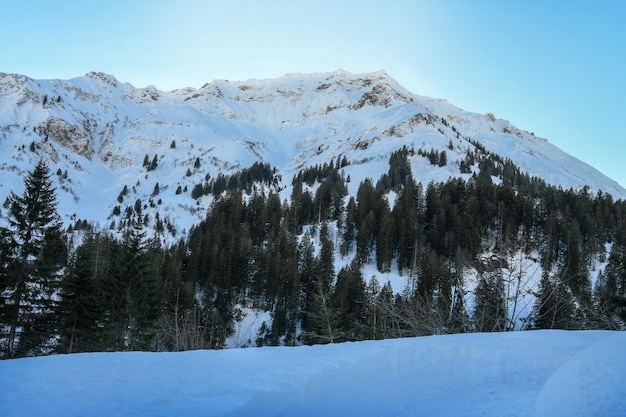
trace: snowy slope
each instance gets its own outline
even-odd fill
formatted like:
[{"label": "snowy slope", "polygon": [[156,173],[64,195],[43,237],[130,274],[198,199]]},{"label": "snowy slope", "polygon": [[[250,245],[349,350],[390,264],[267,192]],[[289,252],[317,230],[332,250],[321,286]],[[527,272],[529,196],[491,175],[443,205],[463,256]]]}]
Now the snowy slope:
[{"label": "snowy slope", "polygon": [[[116,218],[110,215],[115,205],[133,205],[138,198],[145,206],[152,199],[154,204],[145,211],[153,218],[156,212],[182,232],[205,217],[208,200],[196,201],[189,196],[192,186],[220,173],[229,174],[260,161],[277,168],[282,180],[278,187],[283,198],[289,197],[292,176],[302,168],[346,157],[351,164],[343,169],[352,177],[351,193],[355,193],[360,181],[368,176],[376,180],[387,168],[389,154],[403,146],[447,152],[448,164],[443,167],[434,166],[416,154],[411,160],[414,177],[422,182],[441,181],[460,176],[459,163],[477,142],[488,151],[513,160],[523,171],[565,188],[588,186],[591,193],[602,190],[618,198],[626,198],[626,190],[593,168],[563,152],[550,143],[491,115],[466,112],[442,100],[418,96],[406,90],[384,72],[353,74],[341,70],[322,74],[289,74],[274,80],[214,81],[199,88],[187,88],[166,92],[150,87],[138,89],[109,75],[95,72],[69,80],[34,80],[22,75],[0,74],[0,172],[3,177],[0,192],[2,202],[10,190],[21,192],[22,177],[40,157],[48,160],[53,173],[62,173],[57,179],[61,213],[66,224],[82,218],[106,227]],[[158,168],[148,172],[142,164],[146,155],[151,159],[157,155]],[[130,191],[121,204],[116,200],[125,185]],[[187,187],[187,192],[176,194],[177,186]],[[156,197],[152,193],[158,183],[161,190]]]},{"label": "snowy slope", "polygon": [[623,354],[626,333],[601,331],[534,331],[508,333],[455,335],[311,346],[238,349],[176,353],[102,353],[63,355],[0,361],[0,403],[5,417],[88,416],[354,416],[466,416],[605,417],[626,415],[626,360]]}]

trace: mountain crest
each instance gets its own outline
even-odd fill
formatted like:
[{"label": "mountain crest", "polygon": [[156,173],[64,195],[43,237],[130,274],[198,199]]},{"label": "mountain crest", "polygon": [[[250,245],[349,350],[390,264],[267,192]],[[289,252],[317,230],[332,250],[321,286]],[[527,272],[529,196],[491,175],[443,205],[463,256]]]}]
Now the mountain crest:
[{"label": "mountain crest", "polygon": [[118,89],[120,82],[112,75],[101,72],[91,71],[85,75],[85,77],[94,79],[110,85]]},{"label": "mountain crest", "polygon": [[[387,170],[387,161],[392,153],[403,147],[415,150],[409,161],[414,177],[425,183],[458,177],[467,179],[482,169],[468,157],[476,152],[494,155],[512,162],[520,171],[562,187],[607,192],[618,198],[626,198],[626,190],[588,165],[564,153],[549,142],[492,115],[467,112],[443,100],[424,97],[409,92],[384,71],[356,75],[340,69],[334,72],[309,74],[290,73],[276,79],[237,81],[217,80],[196,89],[188,88],[165,92],[150,86],[141,89],[119,81],[112,75],[96,71],[70,80],[34,80],[22,75],[0,73],[0,149],[2,156],[0,171],[5,179],[0,189],[0,198],[4,198],[13,187],[19,187],[21,176],[41,158],[48,160],[54,172],[68,173],[60,188],[60,198],[65,216],[89,219],[102,224],[108,221],[123,187],[134,189],[137,200],[145,201],[151,198],[156,182],[160,187],[161,210],[168,212],[172,222],[187,228],[203,217],[206,207],[188,194],[173,191],[187,189],[219,175],[228,175],[259,162],[271,165],[283,180],[278,186],[286,197],[290,193],[292,177],[307,167],[321,166],[332,160],[348,160],[350,165],[341,169],[358,182],[368,177],[376,179]],[[432,152],[445,153],[445,164],[431,164],[424,156]],[[147,172],[143,163],[146,158],[157,161],[155,168]],[[97,206],[85,205],[85,201],[98,201]]]}]

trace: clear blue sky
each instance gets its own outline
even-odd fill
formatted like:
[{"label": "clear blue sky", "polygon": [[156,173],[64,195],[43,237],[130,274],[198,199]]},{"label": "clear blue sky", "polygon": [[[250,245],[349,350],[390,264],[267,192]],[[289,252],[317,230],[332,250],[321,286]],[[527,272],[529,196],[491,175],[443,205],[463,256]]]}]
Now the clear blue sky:
[{"label": "clear blue sky", "polygon": [[546,139],[626,186],[626,104],[626,2],[618,0],[580,1],[446,0],[366,1],[339,0],[293,1],[109,0],[57,1],[1,0],[0,51],[0,72],[19,73],[32,77],[69,79],[94,70],[113,74],[118,80],[142,87],[153,85],[162,90],[201,85],[216,79],[244,80],[251,78],[274,78],[289,72],[327,72],[341,68],[353,72],[367,72],[383,69],[413,93],[445,99],[469,111],[490,112]]}]

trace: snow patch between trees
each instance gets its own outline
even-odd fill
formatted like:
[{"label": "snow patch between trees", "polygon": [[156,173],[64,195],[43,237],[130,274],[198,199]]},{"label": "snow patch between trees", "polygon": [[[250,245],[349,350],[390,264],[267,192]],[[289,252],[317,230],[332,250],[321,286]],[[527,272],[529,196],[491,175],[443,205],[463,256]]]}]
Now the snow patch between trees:
[{"label": "snow patch between trees", "polygon": [[234,330],[232,334],[226,338],[226,348],[256,347],[256,340],[264,323],[268,330],[272,322],[271,312],[245,307],[239,305],[235,307],[239,320],[234,321]]}]

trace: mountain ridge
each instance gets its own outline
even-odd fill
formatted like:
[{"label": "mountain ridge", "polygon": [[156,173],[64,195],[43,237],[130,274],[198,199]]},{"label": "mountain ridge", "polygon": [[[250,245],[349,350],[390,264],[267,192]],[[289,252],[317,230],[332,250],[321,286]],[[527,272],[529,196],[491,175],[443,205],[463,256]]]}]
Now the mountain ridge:
[{"label": "mountain ridge", "polygon": [[[159,208],[173,225],[186,230],[204,217],[209,202],[192,198],[189,192],[175,193],[179,187],[189,190],[195,185],[220,174],[231,174],[256,162],[267,163],[276,168],[283,181],[276,188],[283,198],[288,196],[292,177],[305,168],[345,158],[351,163],[344,170],[359,182],[368,176],[375,180],[386,171],[389,155],[404,146],[447,153],[447,160],[444,166],[434,166],[418,156],[411,157],[412,174],[419,182],[444,181],[452,177],[468,178],[479,170],[476,165],[461,173],[460,165],[467,153],[479,149],[510,159],[522,172],[561,187],[608,193],[617,199],[626,199],[626,190],[591,166],[563,152],[547,140],[520,129],[493,115],[468,112],[443,100],[419,96],[408,91],[383,71],[361,74],[339,71],[309,74],[291,73],[275,79],[238,81],[216,80],[197,88],[187,87],[166,92],[151,86],[140,88],[119,81],[112,75],[96,72],[68,80],[36,80],[19,74],[0,74],[0,167],[5,180],[0,189],[0,199],[21,188],[21,176],[40,158],[46,159],[59,177],[59,209],[65,222],[84,219],[106,227],[125,187],[132,189],[132,198],[145,202],[155,198],[154,191],[158,187]],[[144,159],[156,160],[155,169],[147,170]]]}]

